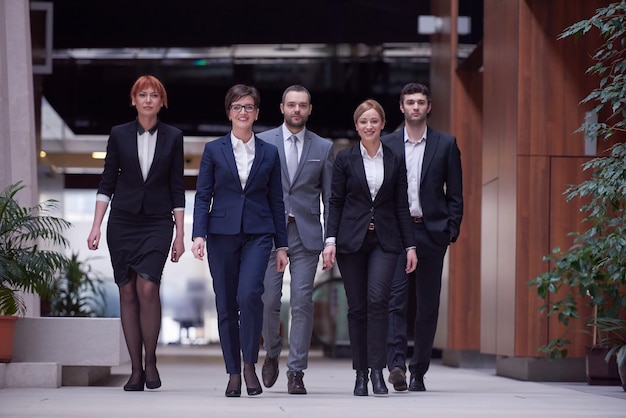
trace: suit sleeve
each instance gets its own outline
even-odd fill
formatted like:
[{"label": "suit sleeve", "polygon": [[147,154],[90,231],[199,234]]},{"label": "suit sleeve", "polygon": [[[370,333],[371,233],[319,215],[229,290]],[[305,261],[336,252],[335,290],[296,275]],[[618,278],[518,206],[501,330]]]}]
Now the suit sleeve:
[{"label": "suit sleeve", "polygon": [[340,152],[334,162],[329,202],[327,228],[326,233],[326,238],[331,237],[337,237],[339,225],[345,201],[346,189],[346,170],[345,172],[346,153]]},{"label": "suit sleeve", "polygon": [[326,158],[322,169],[321,180],[321,193],[322,201],[324,206],[323,213],[324,225],[324,229],[326,229],[328,224],[329,201],[331,194],[332,181],[334,161],[335,159],[334,152],[332,144],[328,148]]},{"label": "suit sleeve", "polygon": [[202,156],[197,181],[195,198],[194,203],[194,215],[192,235],[192,239],[198,237],[202,237],[206,240],[207,234],[209,211],[213,195],[214,183],[214,165],[209,147],[210,143],[206,143]]},{"label": "suit sleeve", "polygon": [[448,154],[448,170],[446,184],[446,196],[449,213],[449,228],[451,236],[450,238],[451,242],[456,242],[460,231],[460,226],[463,215],[463,197],[462,174],[460,152],[455,138],[454,138]]},{"label": "suit sleeve", "polygon": [[273,219],[275,231],[274,242],[276,248],[288,247],[287,233],[285,221],[285,213],[282,186],[280,161],[277,148],[270,145],[274,151],[273,165],[271,169],[269,189],[268,192],[268,198]]},{"label": "suit sleeve", "polygon": [[173,205],[172,209],[177,208],[184,208],[185,206],[184,166],[184,145],[182,131],[177,131],[174,139],[175,141],[172,158],[169,180],[172,205]]},{"label": "suit sleeve", "polygon": [[395,153],[395,160],[398,167],[398,174],[395,189],[395,204],[396,216],[398,220],[402,243],[404,248],[412,247],[416,246],[409,209],[408,195],[407,191],[408,187],[406,165],[403,155],[401,156]]},{"label": "suit sleeve", "polygon": [[120,163],[119,162],[119,150],[117,146],[117,136],[114,129],[112,129],[109,136],[107,143],[106,155],[104,163],[104,167],[97,193],[106,195],[110,198],[112,197],[117,183],[119,172]]}]

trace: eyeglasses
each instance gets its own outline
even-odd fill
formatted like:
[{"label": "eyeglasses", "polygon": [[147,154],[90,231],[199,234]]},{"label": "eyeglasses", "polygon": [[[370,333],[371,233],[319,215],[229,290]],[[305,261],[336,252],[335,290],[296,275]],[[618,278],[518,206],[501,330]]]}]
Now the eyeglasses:
[{"label": "eyeglasses", "polygon": [[249,113],[253,112],[256,108],[256,106],[251,104],[243,105],[236,104],[234,105],[229,105],[230,109],[236,113],[240,113],[242,109],[247,113]]}]

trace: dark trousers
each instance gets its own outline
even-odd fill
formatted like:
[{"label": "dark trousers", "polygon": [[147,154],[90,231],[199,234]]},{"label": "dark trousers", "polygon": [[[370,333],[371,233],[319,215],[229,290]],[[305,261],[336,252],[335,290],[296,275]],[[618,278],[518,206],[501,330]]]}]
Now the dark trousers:
[{"label": "dark trousers", "polygon": [[210,234],[207,240],[208,260],[213,281],[218,317],[218,331],[227,373],[232,374],[241,373],[241,354],[245,363],[252,364],[257,363],[263,318],[263,305],[262,300],[264,275],[272,246],[272,234],[260,235],[224,235]]},{"label": "dark trousers", "polygon": [[363,245],[359,251],[352,253],[337,253],[336,258],[343,279],[348,305],[348,324],[353,366],[354,370],[383,369],[386,363],[386,339],[388,324],[389,297],[393,270],[399,254],[386,252],[381,249],[374,231],[367,233]]},{"label": "dark trousers", "polygon": [[407,339],[407,322],[408,288],[409,280],[415,280],[416,302],[416,313],[414,326],[414,347],[413,356],[408,367],[412,374],[424,375],[429,367],[437,324],[439,311],[443,263],[447,247],[439,244],[432,240],[422,224],[416,224],[414,229],[417,246],[418,263],[415,272],[408,276],[404,272],[406,260],[401,257],[397,260],[391,288],[389,316],[389,327],[387,345],[387,365],[390,370],[397,366],[406,371]]}]

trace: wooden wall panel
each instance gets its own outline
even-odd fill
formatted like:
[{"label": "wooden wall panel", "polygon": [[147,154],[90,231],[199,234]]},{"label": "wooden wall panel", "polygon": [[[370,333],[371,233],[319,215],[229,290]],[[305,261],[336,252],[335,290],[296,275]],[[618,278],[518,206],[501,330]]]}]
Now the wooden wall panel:
[{"label": "wooden wall panel", "polygon": [[[489,315],[496,318],[496,349],[498,354],[507,355],[514,355],[515,330],[515,273],[516,260],[515,256],[517,203],[516,182],[518,127],[518,38],[519,28],[518,23],[519,13],[517,1],[484,0],[484,50],[483,61],[484,67],[483,82],[483,188],[482,211],[497,214],[497,218],[482,219],[494,225],[483,225],[483,230],[495,230],[495,235],[483,238],[481,245],[481,258],[496,258],[496,283],[485,280],[484,274],[481,287],[495,286],[497,296],[492,300],[481,300],[481,309],[488,309],[481,316]],[[497,200],[487,199],[484,194],[486,185],[497,179],[498,187]],[[487,240],[495,240],[497,252],[489,251]],[[490,261],[485,259],[480,265],[488,265]]]},{"label": "wooden wall panel", "polygon": [[481,324],[475,319],[480,317],[480,295],[481,273],[480,266],[482,171],[482,74],[476,69],[458,70],[453,76],[453,109],[451,131],[455,133],[461,153],[463,172],[464,216],[458,241],[451,245],[449,253],[450,267],[448,349],[467,349],[479,350],[480,346],[480,332]]},{"label": "wooden wall panel", "polygon": [[[590,173],[582,171],[581,165],[589,159],[585,158],[552,157],[551,162],[550,191],[551,200],[550,229],[550,249],[557,247],[564,249],[570,248],[574,237],[568,236],[570,232],[576,231],[580,232],[588,228],[583,222],[584,214],[580,213],[578,209],[582,203],[579,198],[568,202],[563,194],[569,185],[580,183],[588,178]],[[574,342],[568,348],[570,357],[585,357],[585,345],[590,344],[591,340],[590,336],[582,332],[573,332],[566,337]],[[567,329],[554,318],[548,319],[544,317],[543,321],[548,323],[548,338],[542,343],[544,344],[551,339],[561,337]],[[582,330],[587,330],[584,323],[591,313],[586,301],[580,301],[580,321],[574,321],[570,326]],[[545,269],[552,267],[543,265]]]},{"label": "wooden wall panel", "polygon": [[545,302],[537,296],[535,288],[529,288],[526,283],[546,269],[542,259],[549,251],[550,211],[550,202],[551,194],[550,183],[546,180],[550,178],[550,158],[545,156],[519,156],[518,161],[518,182],[517,251],[517,277],[515,309],[516,313],[515,330],[515,355],[521,357],[535,357],[541,355],[537,351],[538,347],[545,344],[548,333],[548,327],[539,309]]}]

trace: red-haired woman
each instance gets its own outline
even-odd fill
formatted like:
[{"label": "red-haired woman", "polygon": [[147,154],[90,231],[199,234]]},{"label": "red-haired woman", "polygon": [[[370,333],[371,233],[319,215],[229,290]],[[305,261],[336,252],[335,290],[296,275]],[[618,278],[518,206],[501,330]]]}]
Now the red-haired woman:
[{"label": "red-haired woman", "polygon": [[[184,156],[183,151],[183,135],[181,130],[159,121],[158,114],[162,107],[168,107],[167,94],[162,83],[155,76],[145,75],[137,79],[130,92],[131,103],[138,113],[134,121],[112,127],[108,142],[105,163],[97,194],[93,224],[88,239],[89,250],[97,250],[101,236],[101,224],[110,202],[111,209],[108,220],[107,239],[115,281],[119,288],[122,326],[131,360],[132,374],[124,387],[124,391],[144,391],[144,386],[154,390],[162,385],[156,365],[156,347],[161,325],[160,281],[168,253],[172,262],[177,262],[185,250],[183,225],[185,198],[183,175]],[[174,225],[175,235],[172,243]]]}]

